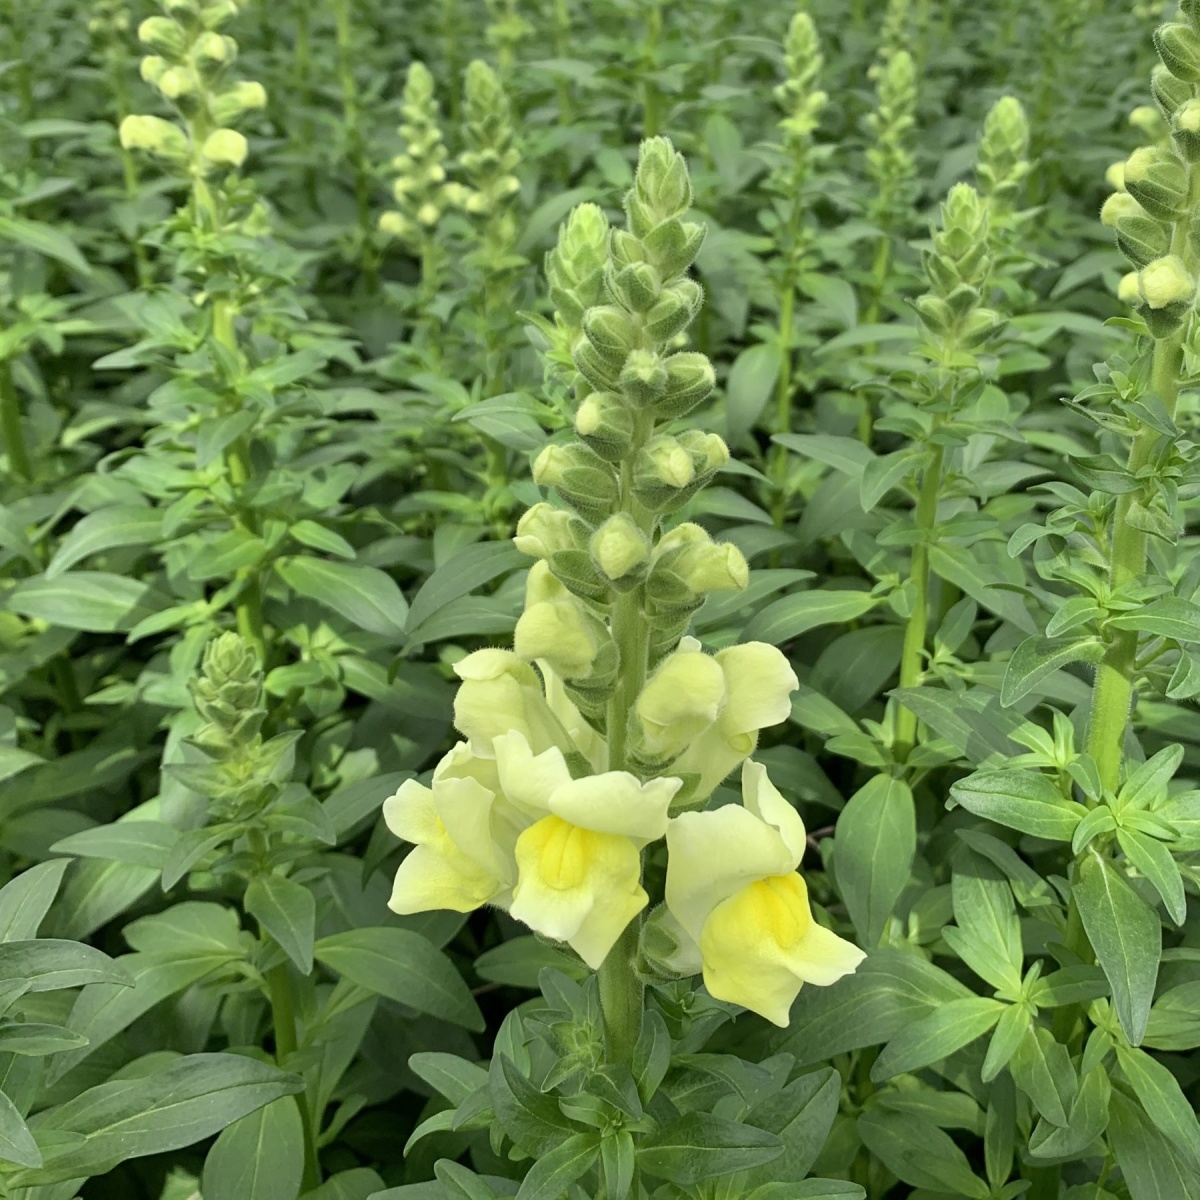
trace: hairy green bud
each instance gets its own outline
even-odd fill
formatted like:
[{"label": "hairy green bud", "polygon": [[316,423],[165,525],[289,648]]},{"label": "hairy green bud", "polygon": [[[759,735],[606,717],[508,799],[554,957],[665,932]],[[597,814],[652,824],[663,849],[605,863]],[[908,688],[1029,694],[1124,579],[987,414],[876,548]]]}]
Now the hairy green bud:
[{"label": "hairy green bud", "polygon": [[1155,99],[1166,120],[1172,118],[1179,107],[1192,98],[1192,89],[1190,85],[1178,79],[1169,72],[1166,67],[1160,64],[1154,68],[1151,79],[1151,87]]},{"label": "hairy green bud", "polygon": [[635,429],[633,416],[621,396],[610,392],[592,392],[584,400],[576,412],[575,431],[588,446],[608,461],[618,462],[627,457],[632,447]]},{"label": "hairy green bud", "polygon": [[1164,148],[1147,146],[1138,149],[1126,160],[1124,171],[1124,187],[1142,206],[1150,216],[1166,221],[1173,221],[1184,211],[1187,198],[1187,176],[1184,166],[1175,154]]},{"label": "hairy green bud", "polygon": [[1153,34],[1155,47],[1166,69],[1177,79],[1186,83],[1200,83],[1200,32],[1190,25],[1173,22],[1160,26]]},{"label": "hairy green bud", "polygon": [[628,513],[621,512],[613,515],[598,528],[591,539],[590,550],[593,563],[607,579],[614,582],[627,580],[632,574],[640,574],[639,569],[649,561],[650,553],[649,539]]}]

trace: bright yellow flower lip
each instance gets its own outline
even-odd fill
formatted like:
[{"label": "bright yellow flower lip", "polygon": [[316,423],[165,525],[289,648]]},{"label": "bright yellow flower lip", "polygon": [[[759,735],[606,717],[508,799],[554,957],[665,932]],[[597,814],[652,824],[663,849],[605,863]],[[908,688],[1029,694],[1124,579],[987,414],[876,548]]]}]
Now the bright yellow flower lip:
[{"label": "bright yellow flower lip", "polygon": [[669,855],[666,900],[679,948],[672,965],[682,972],[700,970],[711,995],[755,1012],[778,1025],[786,1027],[792,1003],[804,982],[825,986],[855,969],[865,956],[862,951],[817,923],[811,914],[805,882],[796,871],[805,850],[806,833],[800,816],[772,785],[763,766],[748,760],[743,767],[743,805],[726,805],[711,811],[686,813],[672,820],[666,835]]},{"label": "bright yellow flower lip", "polygon": [[598,969],[626,926],[648,903],[648,895],[640,885],[641,863],[639,849],[629,837],[582,828],[552,814],[534,823],[519,837],[516,848],[518,882],[514,890],[510,914],[545,936],[569,943],[592,969]]},{"label": "bright yellow flower lip", "polygon": [[862,951],[815,923],[809,906],[807,888],[799,874],[768,876],[746,887],[713,909],[699,938],[705,984],[712,996],[753,1010],[780,1027],[787,1027],[791,1004],[805,981],[823,986],[854,970],[865,956]]}]

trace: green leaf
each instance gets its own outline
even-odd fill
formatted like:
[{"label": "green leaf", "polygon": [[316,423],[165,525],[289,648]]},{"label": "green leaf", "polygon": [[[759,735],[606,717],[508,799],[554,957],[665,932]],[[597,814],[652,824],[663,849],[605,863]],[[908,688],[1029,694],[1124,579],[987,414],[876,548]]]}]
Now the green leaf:
[{"label": "green leaf", "polygon": [[790,594],[775,601],[757,613],[747,624],[739,640],[743,642],[762,641],[775,645],[789,641],[817,627],[848,622],[858,618],[879,604],[879,598],[863,591],[847,590],[814,590]]},{"label": "green leaf", "polygon": [[162,870],[168,854],[180,836],[176,829],[160,822],[148,821],[121,820],[73,834],[60,840],[51,848],[53,852],[130,863]]},{"label": "green leaf", "polygon": [[898,688],[889,693],[973,764],[979,764],[991,754],[1010,756],[1019,753],[1019,747],[1007,735],[1023,723],[1023,718],[1001,708],[993,692],[979,688],[961,692],[928,686],[912,688]]},{"label": "green leaf", "polygon": [[1157,914],[1095,849],[1089,849],[1077,863],[1072,890],[1085,931],[1111,986],[1114,1004],[1123,1030],[1132,1045],[1139,1045],[1144,1035],[1156,984],[1161,951],[1161,925]]},{"label": "green leaf", "polygon": [[0,1090],[0,1160],[30,1168],[42,1167],[42,1156],[26,1122],[7,1094]]},{"label": "green leaf", "polygon": [[409,1057],[409,1068],[420,1078],[433,1087],[453,1105],[459,1105],[480,1088],[486,1086],[488,1081],[488,1071],[477,1064],[452,1054],[437,1052],[419,1052]]},{"label": "green leaf", "polygon": [[468,545],[457,552],[431,574],[414,597],[409,611],[407,627],[414,634],[427,621],[452,601],[513,570],[530,565],[530,559],[508,542],[487,542]]},{"label": "green leaf", "polygon": [[989,1044],[980,1073],[983,1082],[990,1083],[1011,1060],[1028,1034],[1031,1026],[1031,1017],[1027,1008],[1017,1004],[1008,1005],[1001,1015]]},{"label": "green leaf", "polygon": [[316,959],[355,984],[407,1006],[473,1030],[483,1030],[483,1017],[461,977],[446,956],[418,934],[399,928],[377,927],[352,930],[321,939],[313,948]]},{"label": "green leaf", "polygon": [[951,787],[951,797],[969,812],[1015,830],[1045,839],[1069,842],[1079,821],[1088,812],[1082,805],[1064,798],[1057,786],[1045,776],[1034,772],[1011,769],[983,769],[955,783]]},{"label": "green leaf", "polygon": [[36,938],[38,929],[56,896],[69,861],[64,858],[38,864],[22,872],[0,889],[0,942],[21,942]]},{"label": "green leaf", "polygon": [[1073,1102],[1066,1126],[1058,1127],[1042,1119],[1030,1139],[1030,1154],[1036,1158],[1066,1160],[1083,1156],[1103,1134],[1108,1123],[1111,1088],[1105,1068],[1099,1064],[1086,1075]]},{"label": "green leaf", "polygon": [[1131,612],[1116,615],[1107,622],[1110,627],[1147,633],[1160,637],[1170,638],[1183,643],[1200,642],[1200,605],[1175,596],[1167,596],[1150,602]]},{"label": "green leaf", "polygon": [[1108,1136],[1123,1178],[1132,1200],[1175,1200],[1200,1195],[1200,1178],[1175,1153],[1173,1144],[1157,1128],[1136,1103],[1129,1099],[1119,1090],[1114,1090],[1110,1098],[1110,1117]]},{"label": "green leaf", "polygon": [[161,535],[162,513],[145,505],[116,505],[97,510],[83,517],[70,531],[59,545],[45,572],[45,579],[55,579],[83,558],[119,547],[153,545]]},{"label": "green leaf", "polygon": [[1003,573],[995,564],[982,561],[970,549],[942,541],[931,545],[929,555],[931,569],[941,578],[955,585],[985,608],[1008,621],[1027,634],[1036,635],[1038,631],[1035,622],[1020,594],[996,586],[1001,583],[1013,584],[1019,581],[1011,575]]},{"label": "green leaf", "polygon": [[353,545],[338,533],[310,519],[303,519],[288,527],[289,534],[304,545],[322,552],[336,555],[351,561],[357,556]]},{"label": "green leaf", "polygon": [[314,558],[309,556],[296,556],[278,560],[274,568],[285,583],[300,595],[317,601],[359,628],[396,641],[403,640],[407,608],[407,603],[394,580],[377,568]]},{"label": "green leaf", "polygon": [[873,1108],[857,1118],[857,1130],[867,1148],[881,1160],[887,1168],[907,1184],[977,1200],[988,1200],[990,1188],[974,1175],[964,1154],[947,1134],[929,1121],[909,1113],[895,1113]]},{"label": "green leaf", "polygon": [[1001,703],[1007,708],[1034,690],[1043,679],[1062,667],[1073,662],[1097,663],[1103,657],[1104,647],[1101,641],[1095,636],[1071,637],[1028,637],[1018,645],[1008,662],[1001,691]]},{"label": "green leaf", "polygon": [[1055,1126],[1066,1126],[1077,1088],[1077,1080],[1067,1048],[1055,1040],[1049,1029],[1031,1023],[1007,1065],[1016,1085],[1029,1096],[1040,1115]]},{"label": "green leaf", "polygon": [[1152,1008],[1143,1044],[1159,1050],[1189,1050],[1200,1046],[1200,978],[1168,989],[1159,996]]},{"label": "green leaf", "polygon": [[810,1178],[799,1182],[791,1183],[770,1183],[762,1185],[746,1196],[744,1200],[866,1200],[866,1193],[860,1185],[848,1181]]},{"label": "green leaf", "polygon": [[116,1080],[87,1089],[64,1104],[38,1114],[30,1124],[35,1133],[63,1131],[82,1135],[83,1143],[58,1155],[43,1170],[15,1175],[14,1186],[33,1186],[105,1173],[127,1159],[173,1151],[211,1136],[226,1126],[282,1096],[293,1095],[303,1089],[303,1081],[268,1064],[234,1053],[182,1055],[154,1074]]},{"label": "green leaf", "polygon": [[312,970],[316,915],[315,897],[309,889],[277,873],[254,878],[246,889],[244,902],[246,911],[257,919],[264,931],[274,939],[303,974],[308,975]]},{"label": "green leaf", "polygon": [[5,214],[0,214],[0,241],[17,243],[43,256],[59,262],[70,269],[84,276],[90,276],[93,271],[72,240],[60,230],[49,224]]},{"label": "green leaf", "polygon": [[981,1037],[993,1027],[1007,1008],[1003,1001],[982,997],[973,997],[949,1002],[906,1028],[888,1043],[871,1069],[871,1079],[878,1083],[899,1074],[911,1073],[944,1059],[958,1050]]},{"label": "green leaf", "polygon": [[339,1172],[327,1180],[317,1188],[304,1194],[304,1200],[371,1200],[379,1194],[391,1195],[391,1192],[384,1193],[385,1182],[374,1170],[367,1168],[355,1168]]},{"label": "green leaf", "polygon": [[795,1055],[798,1067],[824,1062],[833,1055],[886,1041],[936,1007],[973,994],[967,988],[942,969],[909,951],[874,950],[853,974],[826,988],[803,987],[792,1010],[790,1026],[777,1045],[778,1049]]},{"label": "green leaf", "polygon": [[580,979],[586,978],[586,970],[581,970],[579,962],[561,950],[533,936],[518,936],[502,943],[483,953],[474,963],[475,971],[482,979],[510,986],[536,990],[539,986],[539,975],[544,968],[550,967]]},{"label": "green leaf", "polygon": [[224,954],[182,957],[161,953],[133,953],[117,960],[133,986],[100,983],[87,986],[77,995],[68,1020],[68,1027],[87,1038],[87,1044],[57,1059],[50,1070],[50,1082],[54,1082],[157,1005],[219,971],[231,961],[231,956]]},{"label": "green leaf", "polygon": [[773,344],[756,344],[743,349],[734,361],[725,384],[727,429],[729,443],[737,443],[755,426],[771,397],[778,379],[781,362],[780,348]]},{"label": "green leaf", "polygon": [[871,512],[888,491],[898,486],[912,473],[919,469],[927,455],[924,451],[910,447],[881,456],[874,457],[867,462],[860,481],[860,504],[865,512]]},{"label": "green leaf", "polygon": [[830,466],[836,470],[853,478],[858,478],[875,456],[858,438],[821,434],[781,434],[773,435],[772,441],[806,457]]},{"label": "green leaf", "polygon": [[1187,903],[1182,876],[1170,851],[1163,843],[1142,833],[1129,829],[1118,829],[1116,834],[1119,845],[1131,863],[1154,887],[1163,901],[1169,914],[1176,924],[1182,926],[1187,918]]},{"label": "green leaf", "polygon": [[878,774],[852,796],[838,816],[833,854],[834,876],[863,946],[870,947],[877,945],[893,909],[910,876],[916,845],[916,821],[912,792],[904,781]]},{"label": "green leaf", "polygon": [[955,865],[952,877],[953,909],[958,928],[950,945],[971,968],[996,989],[1018,990],[1020,986],[1024,954],[1020,927],[1010,885],[999,868],[981,856],[966,851]]},{"label": "green leaf", "polygon": [[41,992],[76,987],[97,983],[111,983],[129,986],[131,980],[123,967],[101,951],[74,941],[55,939],[7,941],[0,945],[0,980],[18,979],[27,981],[29,992]]},{"label": "green leaf", "polygon": [[201,1187],[205,1200],[295,1200],[299,1196],[304,1166],[304,1133],[297,1098],[283,1096],[230,1124],[220,1134],[205,1158]]},{"label": "green leaf", "polygon": [[747,1172],[743,1187],[770,1182],[797,1183],[804,1179],[824,1146],[837,1113],[842,1081],[834,1068],[826,1068],[800,1077],[755,1105],[746,1116],[747,1123],[778,1135],[785,1147],[781,1157]]},{"label": "green leaf", "polygon": [[685,1188],[694,1187],[703,1180],[755,1168],[780,1158],[785,1148],[781,1139],[773,1133],[718,1116],[704,1113],[691,1113],[640,1139],[637,1158],[641,1169],[656,1177]]},{"label": "green leaf", "polygon": [[167,605],[168,601],[147,584],[135,579],[100,571],[63,572],[53,579],[42,576],[22,581],[4,597],[4,607],[23,616],[39,619],[63,628],[100,633],[127,632],[135,625]]},{"label": "green leaf", "polygon": [[592,1132],[568,1137],[536,1160],[522,1182],[516,1200],[559,1200],[573,1183],[593,1166],[600,1154],[598,1136]]},{"label": "green leaf", "polygon": [[489,1093],[499,1126],[521,1151],[535,1157],[545,1154],[564,1139],[575,1134],[578,1129],[563,1113],[554,1097],[540,1091],[522,1072],[506,1053],[495,1053],[489,1068]]},{"label": "green leaf", "polygon": [[1145,1112],[1160,1133],[1171,1141],[1183,1160],[1193,1171],[1200,1173],[1200,1122],[1192,1105],[1184,1094],[1178,1080],[1167,1067],[1141,1050],[1124,1046],[1117,1042],[1116,1047],[1117,1059],[1125,1078],[1133,1089]]},{"label": "green leaf", "polygon": [[60,1025],[20,1020],[0,1021],[0,1052],[30,1056],[42,1057],[77,1049],[86,1044],[87,1038]]}]

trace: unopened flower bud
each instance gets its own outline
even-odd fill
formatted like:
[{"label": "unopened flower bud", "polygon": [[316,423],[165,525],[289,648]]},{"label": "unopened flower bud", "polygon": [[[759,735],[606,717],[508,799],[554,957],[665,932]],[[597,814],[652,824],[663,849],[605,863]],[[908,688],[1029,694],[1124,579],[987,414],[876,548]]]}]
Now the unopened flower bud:
[{"label": "unopened flower bud", "polygon": [[565,471],[574,465],[574,460],[564,447],[553,442],[544,447],[532,464],[532,479],[540,486],[556,486],[562,482]]},{"label": "unopened flower bud", "polygon": [[1173,22],[1162,25],[1154,31],[1153,36],[1155,47],[1165,67],[1176,78],[1186,83],[1200,83],[1200,34],[1189,25]]},{"label": "unopened flower bud", "polygon": [[1135,217],[1144,215],[1144,211],[1132,196],[1124,192],[1114,192],[1107,199],[1102,207],[1100,215],[1101,222],[1107,227],[1115,228],[1119,219],[1123,217]]},{"label": "unopened flower bud", "polygon": [[198,58],[217,63],[232,61],[236,54],[237,44],[232,38],[211,31],[203,34],[197,39],[194,48],[194,52]]},{"label": "unopened flower bud", "polygon": [[155,87],[161,77],[168,69],[168,62],[161,55],[148,55],[142,58],[139,67],[141,79]]},{"label": "unopened flower bud", "polygon": [[536,603],[526,609],[517,623],[514,633],[514,653],[524,661],[545,660],[557,676],[566,679],[585,677],[590,674],[600,643],[596,619],[584,612],[579,601],[570,596]]},{"label": "unopened flower bud", "polygon": [[430,202],[426,202],[418,207],[416,215],[419,223],[426,228],[430,228],[437,224],[441,214],[438,206]]},{"label": "unopened flower bud", "polygon": [[588,309],[583,316],[582,327],[587,338],[598,354],[617,367],[621,366],[637,343],[637,333],[630,319],[623,310],[615,306],[600,306]]},{"label": "unopened flower bud", "polygon": [[621,580],[648,561],[650,550],[649,540],[628,513],[618,513],[609,518],[593,535],[590,545],[592,561],[605,577],[613,581]]},{"label": "unopened flower bud", "polygon": [[1163,309],[1176,304],[1190,302],[1195,293],[1195,282],[1182,261],[1177,256],[1169,255],[1152,262],[1138,274],[1140,295],[1151,309]]},{"label": "unopened flower bud", "polygon": [[629,353],[619,374],[619,385],[622,392],[636,407],[642,408],[653,404],[665,391],[669,383],[668,371],[662,359],[653,350],[637,349]]},{"label": "unopened flower bud", "polygon": [[1105,179],[1109,186],[1118,191],[1125,191],[1125,161],[1113,162],[1106,170],[1105,175]]},{"label": "unopened flower bud", "polygon": [[394,211],[386,211],[379,217],[378,226],[381,232],[396,238],[405,239],[413,233],[415,227],[401,214]]},{"label": "unopened flower bud", "polygon": [[698,430],[688,430],[679,436],[679,442],[692,456],[698,474],[708,474],[723,468],[729,461],[730,453],[726,442],[717,434]]},{"label": "unopened flower bud", "polygon": [[1124,274],[1118,284],[1117,295],[1118,299],[1123,303],[1131,305],[1138,305],[1141,301],[1141,296],[1137,271]]},{"label": "unopened flower bud", "polygon": [[171,57],[179,57],[185,52],[187,44],[185,31],[174,21],[167,17],[151,16],[142,21],[137,30],[139,41],[157,51],[163,52]]},{"label": "unopened flower bud", "polygon": [[1200,99],[1190,99],[1176,111],[1172,123],[1172,137],[1178,151],[1187,162],[1194,163],[1200,162]]},{"label": "unopened flower bud", "polygon": [[1125,188],[1142,206],[1150,216],[1166,221],[1173,221],[1185,208],[1187,196],[1187,176],[1184,166],[1175,154],[1157,147],[1142,147],[1135,151],[1125,163],[1124,176]]},{"label": "unopened flower bud", "polygon": [[182,67],[169,67],[160,73],[154,83],[163,96],[170,100],[174,100],[195,90],[195,82],[190,71]]},{"label": "unopened flower bud", "polygon": [[248,152],[248,143],[243,135],[233,129],[216,129],[206,139],[202,148],[202,155],[207,162],[218,165],[238,167],[244,162]]},{"label": "unopened flower bud", "polygon": [[667,380],[666,388],[654,405],[656,414],[663,419],[677,419],[688,414],[712,393],[716,380],[713,366],[706,356],[697,352],[681,352],[669,356],[665,361]]},{"label": "unopened flower bud", "polygon": [[749,568],[743,553],[733,543],[715,543],[708,539],[704,542],[696,542],[688,546],[673,565],[674,570],[682,577],[690,590],[700,595],[715,591],[740,591],[749,584]]},{"label": "unopened flower bud", "polygon": [[1167,120],[1172,117],[1179,107],[1192,98],[1192,89],[1190,85],[1175,78],[1161,63],[1153,69],[1151,84],[1155,99]]},{"label": "unopened flower bud", "polygon": [[544,559],[559,551],[577,548],[577,541],[571,530],[578,520],[569,513],[544,502],[539,502],[527,510],[519,520],[513,542],[518,550],[532,557]]},{"label": "unopened flower bud", "polygon": [[144,150],[169,159],[179,160],[186,159],[188,152],[187,140],[182,130],[164,119],[150,115],[130,115],[122,120],[119,131],[121,145],[127,149]]},{"label": "unopened flower bud", "polygon": [[592,392],[584,399],[576,412],[575,429],[579,436],[594,450],[609,461],[619,461],[627,455],[632,445],[634,430],[633,417],[620,396],[610,392]]},{"label": "unopened flower bud", "polygon": [[676,438],[664,435],[653,439],[642,451],[647,472],[667,487],[680,489],[689,485],[695,477],[695,468],[692,454]]},{"label": "unopened flower bud", "polygon": [[1131,126],[1138,129],[1151,138],[1158,139],[1164,134],[1162,116],[1156,107],[1148,105],[1142,105],[1135,108],[1130,114],[1128,120]]}]

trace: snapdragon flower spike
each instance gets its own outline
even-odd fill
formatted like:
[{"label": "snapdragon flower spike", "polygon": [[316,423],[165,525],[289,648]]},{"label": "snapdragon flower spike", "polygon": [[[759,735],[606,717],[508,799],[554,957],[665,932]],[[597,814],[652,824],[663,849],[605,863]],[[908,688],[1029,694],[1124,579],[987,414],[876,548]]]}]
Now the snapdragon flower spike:
[{"label": "snapdragon flower spike", "polygon": [[791,1006],[804,983],[825,987],[855,970],[865,957],[864,952],[816,922],[811,910],[804,881],[798,870],[806,845],[806,831],[799,815],[771,784],[763,765],[747,760],[742,771],[742,805],[729,804],[712,811],[685,813],[672,819],[667,830],[668,866],[666,889],[667,918],[678,947],[671,966],[681,973],[702,972],[706,988],[715,998],[740,1005],[781,1027],[787,1026]]}]

